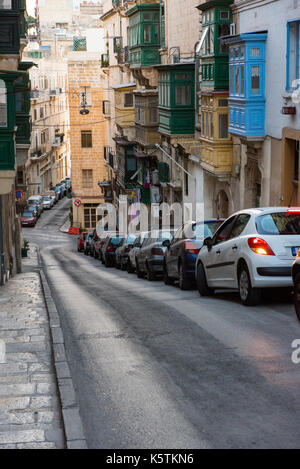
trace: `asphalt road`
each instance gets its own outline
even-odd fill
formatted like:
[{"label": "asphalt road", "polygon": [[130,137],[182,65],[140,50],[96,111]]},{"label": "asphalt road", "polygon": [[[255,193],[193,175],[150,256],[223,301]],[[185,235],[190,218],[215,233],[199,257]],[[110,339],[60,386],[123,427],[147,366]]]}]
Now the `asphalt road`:
[{"label": "asphalt road", "polygon": [[280,291],[267,295],[261,306],[250,308],[242,307],[236,293],[219,293],[213,298],[201,298],[196,290],[183,292],[176,286],[166,286],[159,280],[151,282],[112,268],[107,270],[99,261],[77,252],[76,239],[60,232],[59,227],[65,221],[70,201],[64,198],[54,209],[43,215],[34,229],[23,229],[23,237],[39,244],[46,275],[61,317],[68,359],[77,393],[85,432],[89,448],[183,448],[300,448],[300,366],[291,362],[292,340],[300,338],[300,325],[297,321],[291,301]]}]

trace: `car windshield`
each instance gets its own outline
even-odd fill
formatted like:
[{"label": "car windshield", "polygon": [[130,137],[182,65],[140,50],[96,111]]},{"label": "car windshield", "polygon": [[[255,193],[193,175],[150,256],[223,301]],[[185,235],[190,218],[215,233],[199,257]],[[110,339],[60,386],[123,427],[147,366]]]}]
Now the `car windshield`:
[{"label": "car windshield", "polygon": [[39,203],[40,202],[36,199],[34,200],[30,200],[30,203],[34,205],[38,205]]},{"label": "car windshield", "polygon": [[32,217],[32,215],[33,217],[32,212],[27,211],[29,212],[24,212],[22,216],[25,217]]},{"label": "car windshield", "polygon": [[48,196],[43,196],[43,200],[46,201],[50,201],[50,197]]},{"label": "car windshield", "polygon": [[174,232],[164,231],[163,231],[158,234],[158,238],[157,238],[158,240],[164,242],[162,241],[168,240],[172,241],[172,240],[174,236]]},{"label": "car windshield", "polygon": [[300,235],[300,213],[295,213],[281,212],[279,213],[273,213],[265,215],[260,216],[256,218],[256,226],[258,234],[269,235]]}]

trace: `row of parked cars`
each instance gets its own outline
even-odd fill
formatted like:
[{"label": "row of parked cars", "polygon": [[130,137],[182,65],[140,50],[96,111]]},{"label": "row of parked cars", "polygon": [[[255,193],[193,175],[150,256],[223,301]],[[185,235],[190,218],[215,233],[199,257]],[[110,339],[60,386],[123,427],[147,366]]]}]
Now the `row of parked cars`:
[{"label": "row of parked cars", "polygon": [[163,277],[165,284],[170,285],[177,281],[182,290],[189,289],[195,282],[201,296],[212,296],[217,289],[238,290],[241,301],[245,306],[257,305],[260,301],[263,290],[269,288],[287,288],[290,292],[293,286],[297,316],[300,320],[300,208],[285,207],[250,208],[237,212],[226,220],[216,219],[187,223],[177,230],[160,230],[154,235],[149,232],[126,235],[104,231],[98,234],[96,230],[81,234],[78,240],[78,250],[101,260],[106,267],[114,266],[130,273],[135,271],[139,278],[146,277],[150,281],[159,276]]},{"label": "row of parked cars", "polygon": [[42,194],[35,195],[28,197],[27,204],[21,216],[21,225],[24,227],[34,227],[36,224],[43,211],[52,209],[54,205],[71,191],[71,182],[70,178],[66,178],[59,183],[55,186],[46,191]]}]

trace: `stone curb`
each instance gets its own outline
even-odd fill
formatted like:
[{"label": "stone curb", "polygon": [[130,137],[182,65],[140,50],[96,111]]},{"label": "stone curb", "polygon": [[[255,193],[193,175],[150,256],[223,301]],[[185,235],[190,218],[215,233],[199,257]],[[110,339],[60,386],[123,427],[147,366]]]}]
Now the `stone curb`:
[{"label": "stone curb", "polygon": [[[78,406],[76,400],[76,395],[69,367],[66,356],[63,335],[59,315],[55,304],[52,297],[50,289],[43,270],[39,270],[44,297],[50,321],[50,332],[52,343],[52,347],[57,381],[62,409],[62,415],[66,439],[67,449],[87,449],[87,445],[83,430],[83,428]],[[40,262],[40,254],[38,250],[38,258]]]}]

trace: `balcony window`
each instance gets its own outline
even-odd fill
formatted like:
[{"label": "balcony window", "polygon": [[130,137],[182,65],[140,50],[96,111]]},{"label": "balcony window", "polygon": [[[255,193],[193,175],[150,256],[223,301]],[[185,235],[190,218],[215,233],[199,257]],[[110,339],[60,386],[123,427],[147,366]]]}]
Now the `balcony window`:
[{"label": "balcony window", "polygon": [[166,47],[166,43],[165,26],[165,6],[164,1],[161,1],[160,8],[160,19],[161,37],[161,46],[162,48]]},{"label": "balcony window", "polygon": [[288,34],[287,43],[288,47],[287,56],[287,89],[296,89],[299,85],[299,83],[295,83],[296,80],[299,80],[300,76],[300,47],[299,43],[300,29],[300,20],[288,23]]},{"label": "balcony window", "polygon": [[2,80],[0,80],[0,127],[7,127],[7,92],[5,82]]},{"label": "balcony window", "polygon": [[219,114],[219,138],[221,139],[228,138],[228,114]]},{"label": "balcony window", "polygon": [[144,25],[144,42],[146,43],[150,43],[151,41],[151,25]]},{"label": "balcony window", "polygon": [[191,103],[191,101],[190,86],[179,86],[177,85],[175,89],[175,96],[176,94],[175,100],[175,104],[178,105],[188,105],[188,107]]},{"label": "balcony window", "polygon": [[111,110],[110,101],[106,100],[102,101],[102,111],[104,115],[108,115],[109,116],[111,112]]},{"label": "balcony window", "polygon": [[12,9],[12,0],[0,0],[0,9]]},{"label": "balcony window", "polygon": [[251,69],[251,94],[255,95],[260,93],[260,67],[258,66],[252,66]]},{"label": "balcony window", "polygon": [[125,93],[124,96],[124,107],[133,107],[133,93]]}]

